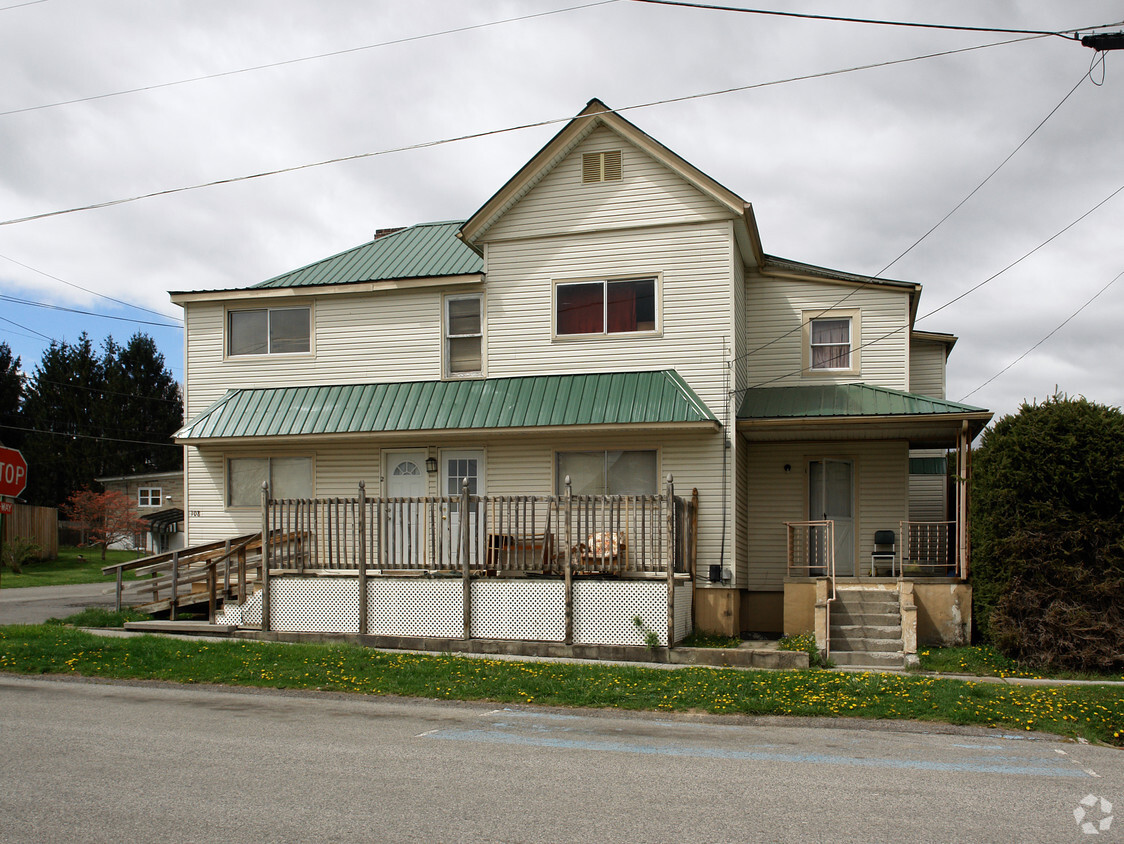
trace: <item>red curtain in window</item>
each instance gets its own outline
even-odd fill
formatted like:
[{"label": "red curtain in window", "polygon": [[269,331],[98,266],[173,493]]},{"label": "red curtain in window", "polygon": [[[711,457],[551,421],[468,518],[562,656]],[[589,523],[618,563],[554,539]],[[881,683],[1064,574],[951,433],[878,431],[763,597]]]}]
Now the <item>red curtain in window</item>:
[{"label": "red curtain in window", "polygon": [[577,334],[602,333],[604,329],[603,308],[603,296],[604,284],[592,283],[558,285],[556,294],[558,311],[557,316],[557,331],[558,335]]},{"label": "red curtain in window", "polygon": [[634,332],[638,330],[637,323],[637,284],[628,282],[616,282],[608,285],[608,329],[610,333],[623,332]]}]

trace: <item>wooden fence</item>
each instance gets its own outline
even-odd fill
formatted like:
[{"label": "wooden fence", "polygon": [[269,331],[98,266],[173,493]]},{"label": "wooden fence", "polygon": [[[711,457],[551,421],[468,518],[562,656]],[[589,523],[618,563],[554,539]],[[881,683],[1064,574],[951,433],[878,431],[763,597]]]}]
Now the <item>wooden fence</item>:
[{"label": "wooden fence", "polygon": [[2,515],[2,530],[0,530],[0,541],[6,542],[16,538],[22,538],[35,543],[41,549],[37,557],[42,560],[54,559],[58,553],[58,512],[56,508],[41,507],[21,504],[13,504],[12,513]]}]

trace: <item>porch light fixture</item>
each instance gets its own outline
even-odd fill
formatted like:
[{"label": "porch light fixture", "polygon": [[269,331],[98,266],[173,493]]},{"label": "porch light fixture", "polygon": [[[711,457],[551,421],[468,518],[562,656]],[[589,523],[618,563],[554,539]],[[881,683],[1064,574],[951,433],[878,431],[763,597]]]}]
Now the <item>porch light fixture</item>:
[{"label": "porch light fixture", "polygon": [[433,457],[428,457],[425,461],[425,465],[427,473],[434,474],[438,471],[438,461]]},{"label": "porch light fixture", "polygon": [[786,463],[783,468],[785,473],[790,473],[791,471],[791,464]]}]

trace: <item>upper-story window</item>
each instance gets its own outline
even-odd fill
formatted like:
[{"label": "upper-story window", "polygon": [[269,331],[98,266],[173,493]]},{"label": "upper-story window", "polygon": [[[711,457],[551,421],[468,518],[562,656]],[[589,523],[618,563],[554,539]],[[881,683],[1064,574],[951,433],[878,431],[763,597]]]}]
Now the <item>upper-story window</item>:
[{"label": "upper-story window", "polygon": [[257,355],[299,353],[309,353],[311,346],[311,312],[309,307],[262,308],[228,311],[227,355]]},{"label": "upper-story window", "polygon": [[162,488],[158,487],[140,487],[138,490],[138,497],[137,501],[138,507],[146,508],[159,506],[162,502]]},{"label": "upper-story window", "polygon": [[445,333],[444,354],[444,366],[446,375],[450,377],[480,375],[484,370],[483,349],[483,298],[481,294],[467,295],[449,296],[445,298],[444,329]]},{"label": "upper-story window", "polygon": [[644,278],[567,283],[557,283],[555,290],[556,317],[555,332],[557,336],[612,334],[651,332],[657,331],[657,284],[655,278]]},{"label": "upper-story window", "polygon": [[806,374],[857,374],[859,370],[859,350],[855,341],[859,332],[859,310],[853,309],[804,314],[804,328],[805,342],[803,368]]}]

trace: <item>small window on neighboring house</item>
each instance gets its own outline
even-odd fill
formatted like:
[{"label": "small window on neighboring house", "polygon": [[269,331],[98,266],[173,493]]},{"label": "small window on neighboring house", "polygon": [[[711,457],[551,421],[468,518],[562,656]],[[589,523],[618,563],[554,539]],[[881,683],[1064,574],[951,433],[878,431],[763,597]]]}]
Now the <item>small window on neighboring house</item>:
[{"label": "small window on neighboring house", "polygon": [[138,507],[144,508],[161,506],[162,501],[162,488],[156,487],[140,487],[138,490]]},{"label": "small window on neighboring house", "polygon": [[858,374],[860,370],[859,351],[856,344],[859,333],[859,310],[852,310],[804,313],[804,343],[803,368],[806,374],[829,374],[833,373]]},{"label": "small window on neighboring house", "polygon": [[445,299],[445,342],[444,359],[446,375],[452,377],[481,374],[483,370],[483,297],[479,295],[465,296],[450,296]]},{"label": "small window on neighboring house", "polygon": [[622,155],[621,150],[613,150],[600,152],[584,153],[582,159],[582,183],[593,183],[622,180]]},{"label": "small window on neighboring house", "polygon": [[267,308],[240,310],[233,310],[228,313],[228,326],[227,349],[229,356],[298,353],[309,353],[311,344],[310,308],[305,307],[289,308]]},{"label": "small window on neighboring house", "polygon": [[572,283],[559,283],[556,287],[556,335],[609,334],[651,332],[657,329],[657,284],[654,278],[631,280],[618,280]]},{"label": "small window on neighboring house", "polygon": [[851,319],[832,319],[813,319],[811,326],[811,364],[813,369],[850,369],[851,333]]},{"label": "small window on neighboring house", "polygon": [[230,458],[227,462],[227,505],[231,507],[247,507],[260,506],[262,483],[269,482],[271,499],[311,498],[313,494],[312,461],[310,457],[247,458]]}]

